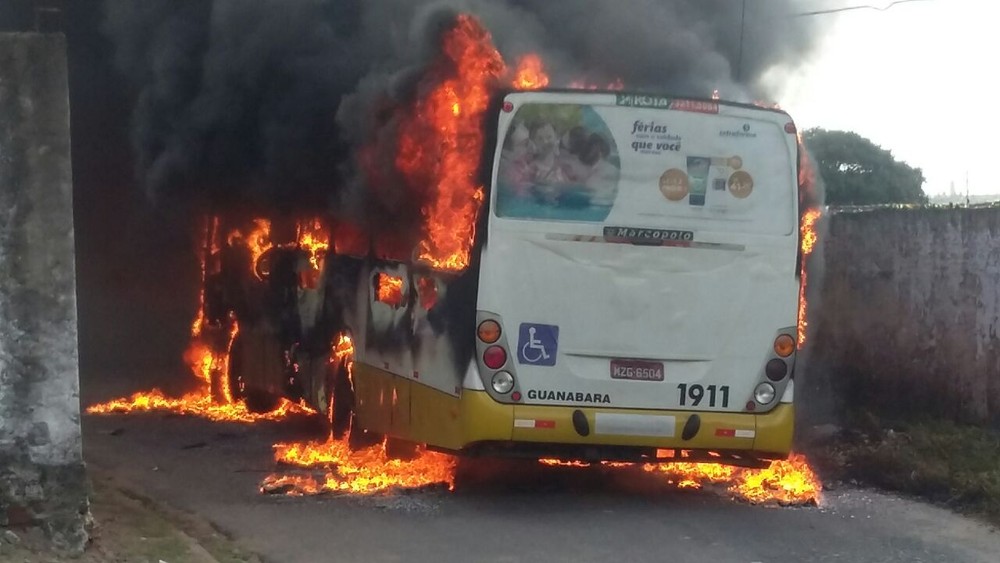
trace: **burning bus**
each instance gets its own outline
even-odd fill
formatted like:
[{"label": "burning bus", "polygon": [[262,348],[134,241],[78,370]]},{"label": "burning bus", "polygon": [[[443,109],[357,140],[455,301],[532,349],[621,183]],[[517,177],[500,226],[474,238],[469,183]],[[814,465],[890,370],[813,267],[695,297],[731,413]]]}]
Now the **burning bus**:
[{"label": "burning bus", "polygon": [[332,219],[267,223],[259,219],[219,227],[206,278],[204,315],[229,353],[217,387],[257,408],[267,410],[278,396],[304,400],[328,417],[334,432],[359,444],[384,437],[400,448],[411,443],[461,455],[516,456],[590,460],[657,461],[685,451],[689,459],[753,466],[788,455],[793,431],[795,362],[801,342],[802,198],[796,125],[783,110],[734,103],[619,92],[539,90],[501,94],[479,109],[489,128],[473,119],[471,131],[432,127],[428,146],[452,145],[446,157],[406,141],[411,124],[403,123],[395,165],[409,180],[439,184],[438,194],[421,211],[429,217],[423,237],[412,244]]}]

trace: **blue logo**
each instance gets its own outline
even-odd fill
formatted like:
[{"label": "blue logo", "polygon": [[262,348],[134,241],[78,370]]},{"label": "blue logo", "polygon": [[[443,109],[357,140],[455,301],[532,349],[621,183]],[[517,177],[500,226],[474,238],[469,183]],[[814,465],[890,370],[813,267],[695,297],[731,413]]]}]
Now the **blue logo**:
[{"label": "blue logo", "polygon": [[554,325],[522,323],[519,329],[518,349],[517,354],[519,363],[528,365],[547,366],[555,366],[558,347],[558,339],[559,327]]}]

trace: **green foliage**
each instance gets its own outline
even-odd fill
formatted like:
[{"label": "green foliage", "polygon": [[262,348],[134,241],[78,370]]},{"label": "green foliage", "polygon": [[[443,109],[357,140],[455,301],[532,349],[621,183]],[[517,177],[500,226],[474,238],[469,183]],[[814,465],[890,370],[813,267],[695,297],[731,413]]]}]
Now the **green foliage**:
[{"label": "green foliage", "polygon": [[825,184],[826,203],[833,206],[846,205],[870,205],[900,203],[927,203],[927,197],[922,188],[925,179],[921,170],[895,159],[890,151],[884,149],[856,133],[815,128],[804,132],[803,138],[816,164],[818,172]]},{"label": "green foliage", "polygon": [[851,430],[843,433],[841,440],[815,455],[829,473],[889,489],[922,496],[931,500],[945,503],[952,508],[980,514],[996,524],[1000,524],[1000,434],[991,429],[957,424],[943,420],[898,421],[890,425],[867,412],[855,414],[850,424]]}]

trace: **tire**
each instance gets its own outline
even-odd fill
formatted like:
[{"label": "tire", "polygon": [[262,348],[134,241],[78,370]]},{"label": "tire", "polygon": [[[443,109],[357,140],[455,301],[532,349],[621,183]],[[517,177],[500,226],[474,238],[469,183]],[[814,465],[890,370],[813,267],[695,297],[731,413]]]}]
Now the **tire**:
[{"label": "tire", "polygon": [[327,411],[327,417],[333,437],[340,440],[351,430],[354,405],[354,393],[348,376],[347,363],[346,359],[338,364],[328,364],[325,388]]},{"label": "tire", "polygon": [[248,410],[253,413],[258,414],[265,414],[274,411],[278,406],[280,401],[278,396],[265,390],[257,388],[247,388],[245,391],[245,402]]},{"label": "tire", "polygon": [[348,445],[350,450],[357,450],[366,449],[380,444],[385,438],[383,434],[358,428],[356,414],[352,413],[351,420],[351,429],[348,434]]},{"label": "tire", "polygon": [[417,443],[392,437],[387,437],[385,447],[386,455],[389,459],[400,460],[411,460],[415,458],[417,454]]},{"label": "tire", "polygon": [[240,352],[242,343],[238,334],[229,349],[228,360],[228,372],[226,375],[231,398],[234,403],[244,400],[246,396],[244,385],[243,372],[243,356]]},{"label": "tire", "polygon": [[327,370],[326,395],[328,411],[326,416],[333,438],[338,440],[346,438],[350,449],[355,450],[367,449],[380,443],[385,439],[382,434],[361,429],[357,422],[357,416],[355,412],[355,394],[347,369],[347,359],[344,359],[340,364],[330,364],[330,369]]}]

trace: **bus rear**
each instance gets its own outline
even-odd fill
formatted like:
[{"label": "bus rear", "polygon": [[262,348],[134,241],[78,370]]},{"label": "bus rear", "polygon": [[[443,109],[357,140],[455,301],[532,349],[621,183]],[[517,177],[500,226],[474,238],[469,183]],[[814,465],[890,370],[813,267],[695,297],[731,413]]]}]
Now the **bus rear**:
[{"label": "bus rear", "polygon": [[499,416],[495,424],[510,425],[509,441],[485,440],[469,448],[579,458],[624,459],[682,450],[737,464],[787,455],[792,435],[798,277],[797,145],[794,124],[785,112],[734,104],[618,93],[528,92],[507,94],[499,117],[486,238],[482,248],[478,295],[477,364],[464,381],[467,394],[489,395],[482,419]]}]

